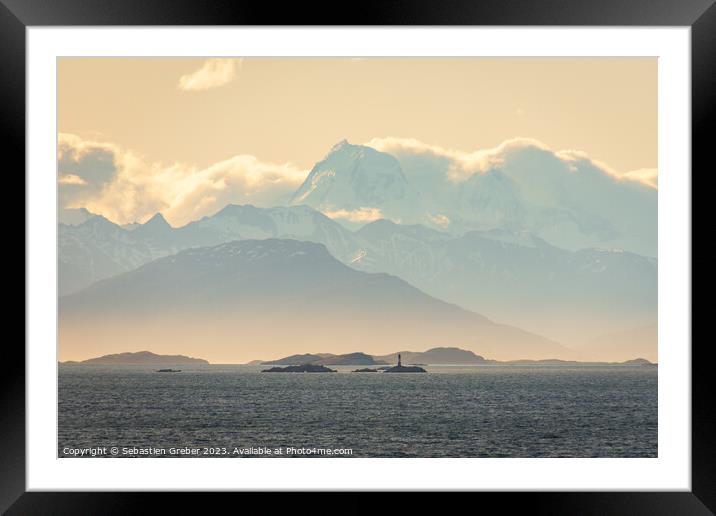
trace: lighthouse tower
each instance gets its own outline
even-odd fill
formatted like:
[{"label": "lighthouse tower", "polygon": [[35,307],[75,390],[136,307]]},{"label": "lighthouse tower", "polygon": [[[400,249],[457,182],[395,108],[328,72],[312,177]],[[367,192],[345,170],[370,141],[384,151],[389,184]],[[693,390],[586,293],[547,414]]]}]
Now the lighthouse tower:
[{"label": "lighthouse tower", "polygon": [[397,366],[400,367],[401,367],[401,356],[402,355],[398,354],[398,362]]}]

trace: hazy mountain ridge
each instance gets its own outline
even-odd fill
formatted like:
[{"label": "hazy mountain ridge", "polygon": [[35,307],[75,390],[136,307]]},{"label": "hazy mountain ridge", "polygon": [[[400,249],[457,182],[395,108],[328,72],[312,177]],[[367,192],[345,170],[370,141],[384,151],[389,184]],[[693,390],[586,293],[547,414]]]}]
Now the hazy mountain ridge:
[{"label": "hazy mountain ridge", "polygon": [[80,224],[72,226],[60,224],[58,230],[58,259],[60,271],[60,296],[73,293],[95,282],[136,268],[157,258],[170,255],[185,249],[211,246],[242,239],[271,238],[287,238],[322,243],[330,249],[332,254],[343,261],[350,261],[361,248],[353,242],[352,233],[324,215],[305,206],[293,207],[259,208],[249,205],[242,206],[228,205],[211,217],[205,217],[179,228],[171,228],[161,214],[157,214],[144,224],[126,228],[117,225],[100,216],[95,216]]},{"label": "hazy mountain ridge", "polygon": [[75,226],[60,224],[58,228],[58,262],[59,296],[75,291],[97,281],[137,267],[159,256],[176,251],[173,247],[159,251],[148,241],[137,237],[128,231],[100,216],[94,216]]},{"label": "hazy mountain ridge", "polygon": [[[227,205],[217,213],[173,229],[159,213],[143,224],[119,226],[84,209],[61,211],[60,217],[73,223],[58,227],[59,295],[66,295],[181,250],[210,247],[237,240],[279,238],[324,244],[332,256],[358,271],[396,275],[429,295],[500,321],[512,323],[571,345],[584,343],[597,334],[624,332],[655,320],[657,297],[657,259],[613,249],[596,249],[595,243],[621,244],[636,234],[644,237],[636,247],[648,248],[655,233],[656,190],[638,183],[614,180],[587,160],[572,158],[566,161],[550,151],[525,144],[505,151],[486,169],[456,179],[448,161],[415,154],[391,154],[344,141],[334,146],[325,158],[317,163],[292,198],[293,206],[262,208],[249,205]],[[369,208],[388,218],[363,224],[360,217],[347,225],[346,215]],[[571,249],[551,245],[564,237]],[[317,210],[334,213],[335,221]],[[578,243],[586,248],[572,250]]]},{"label": "hazy mountain ridge", "polygon": [[134,342],[151,344],[157,341],[174,349],[181,343],[189,350],[205,339],[228,350],[235,346],[254,350],[289,345],[294,347],[308,341],[321,346],[341,347],[346,352],[368,344],[376,350],[411,343],[423,345],[439,342],[469,343],[471,348],[497,356],[537,358],[574,356],[573,352],[552,341],[513,327],[494,323],[482,316],[429,296],[400,279],[383,273],[366,273],[350,268],[332,257],[323,245],[293,240],[268,239],[238,241],[207,248],[190,249],[152,262],[132,271],[98,282],[83,291],[60,298],[60,329],[63,348],[70,349],[77,340],[89,339],[114,348],[130,334]]},{"label": "hazy mountain ridge", "polygon": [[[403,364],[447,365],[650,365],[654,363],[644,358],[629,359],[619,362],[600,361],[602,362],[552,359],[533,360],[522,359],[502,361],[485,358],[470,351],[454,347],[441,347],[429,349],[423,352],[407,351],[402,351],[384,355],[372,356],[359,352],[342,355],[331,355],[332,362],[327,362],[325,358],[312,354],[294,355],[271,361],[264,361],[258,360],[250,362],[250,364],[272,365],[298,365],[309,364],[332,365],[369,365],[392,364],[397,363],[399,353]],[[361,360],[352,361],[356,356]]]},{"label": "hazy mountain ridge", "polygon": [[427,350],[423,352],[403,351],[377,357],[375,358],[391,363],[397,363],[399,353],[401,355],[401,359],[404,364],[413,364],[418,363],[436,365],[446,364],[450,365],[461,364],[481,364],[489,362],[483,356],[475,354],[471,351],[462,349],[455,347],[440,347]]},{"label": "hazy mountain ridge", "polygon": [[[482,232],[473,231],[459,237],[420,225],[401,225],[385,220],[372,221],[354,233],[307,206],[269,208],[229,205],[213,216],[203,218],[180,228],[172,228],[159,216],[132,230],[124,229],[99,216],[77,226],[60,226],[60,294],[70,293],[101,279],[131,270],[155,258],[173,254],[182,249],[216,245],[228,241],[250,238],[291,238],[324,244],[333,256],[353,268],[366,272],[385,272],[403,279],[434,297],[456,303],[473,311],[489,314],[492,318],[518,324],[565,341],[641,325],[653,319],[656,308],[657,260],[621,251],[589,249],[572,252],[552,246],[542,239],[526,231],[495,230]],[[565,323],[574,322],[571,330],[559,319],[566,314]],[[554,333],[553,328],[566,328],[563,334]]]},{"label": "hazy mountain ridge", "polygon": [[138,352],[127,352],[105,355],[77,362],[77,361],[60,362],[61,364],[98,365],[189,365],[208,364],[209,362],[203,359],[195,358],[182,355],[161,355],[146,351]]},{"label": "hazy mountain ridge", "polygon": [[333,354],[322,353],[312,354],[308,353],[306,354],[300,354],[292,355],[275,360],[266,360],[268,361],[258,360],[252,361],[252,363],[267,365],[298,365],[315,362],[322,359],[337,356]]},{"label": "hazy mountain ridge", "polygon": [[607,359],[626,360],[633,356],[641,356],[653,362],[658,362],[658,324],[654,323],[622,331],[601,335],[574,348],[596,359]]},{"label": "hazy mountain ridge", "polygon": [[[482,232],[473,231],[458,237],[428,230],[421,231],[386,221],[378,221],[365,226],[356,233],[365,245],[361,259],[351,264],[355,268],[368,271],[380,270],[399,276],[424,291],[441,299],[449,300],[471,310],[488,314],[495,319],[509,321],[549,335],[552,327],[564,326],[564,335],[589,335],[596,326],[603,332],[636,326],[653,320],[657,304],[657,260],[616,250],[586,249],[573,252],[555,247],[527,232],[512,232],[501,230]],[[574,328],[567,328],[571,320]]]}]

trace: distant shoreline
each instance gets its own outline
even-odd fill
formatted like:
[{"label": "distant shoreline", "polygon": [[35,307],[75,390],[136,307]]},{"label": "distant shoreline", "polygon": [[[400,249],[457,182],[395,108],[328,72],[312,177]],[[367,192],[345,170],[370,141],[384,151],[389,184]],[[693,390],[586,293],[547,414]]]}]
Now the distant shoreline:
[{"label": "distant shoreline", "polygon": [[[510,362],[498,362],[496,361],[492,363],[478,364],[420,364],[426,367],[512,367],[531,366],[554,367],[657,367],[659,363],[637,363],[611,362],[578,362],[556,363],[543,363],[539,361],[525,362],[516,363]],[[131,366],[144,367],[155,367],[156,364],[144,363],[146,364],[136,363],[130,364],[88,363],[73,361],[60,361],[57,365],[66,366],[99,367],[127,367]],[[236,363],[210,363],[187,364],[166,364],[169,365],[184,365],[213,366],[217,367],[224,366],[261,367],[265,367],[265,365],[258,364]],[[363,364],[343,364],[335,367],[356,367]]]},{"label": "distant shoreline", "polygon": [[58,365],[141,366],[231,365],[262,366],[303,366],[307,365],[320,366],[385,366],[397,363],[397,355],[403,355],[403,365],[414,366],[419,365],[449,367],[483,366],[528,366],[532,365],[549,366],[654,366],[659,365],[642,358],[637,358],[620,362],[592,361],[582,361],[551,359],[532,360],[528,359],[502,361],[487,359],[470,351],[453,347],[431,348],[424,352],[403,351],[387,355],[375,356],[357,352],[339,355],[328,353],[294,355],[274,360],[256,360],[246,363],[210,364],[207,360],[180,355],[160,355],[148,351],[128,352],[106,355],[81,361],[60,361]]}]

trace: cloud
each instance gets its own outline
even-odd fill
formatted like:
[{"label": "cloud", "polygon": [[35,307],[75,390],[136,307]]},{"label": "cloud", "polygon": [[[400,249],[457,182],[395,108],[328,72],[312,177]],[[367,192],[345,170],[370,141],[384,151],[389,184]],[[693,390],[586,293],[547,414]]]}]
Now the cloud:
[{"label": "cloud", "polygon": [[637,181],[648,185],[654,188],[658,188],[658,169],[640,169],[627,172],[622,176],[630,180]]},{"label": "cloud", "polygon": [[[284,203],[306,177],[307,172],[288,163],[279,164],[262,161],[252,155],[238,155],[204,168],[182,163],[167,164],[148,161],[142,157],[113,144],[85,141],[73,135],[61,134],[58,159],[60,163],[60,208],[84,208],[118,223],[127,223],[146,220],[160,210],[172,225],[179,226],[206,215],[212,214],[230,203],[270,206]],[[61,179],[69,174],[62,174],[63,167],[83,181]]]},{"label": "cloud", "polygon": [[362,207],[354,210],[338,209],[324,209],[321,213],[332,219],[343,219],[352,222],[357,223],[372,222],[384,218],[379,208]]},{"label": "cloud", "polygon": [[371,139],[366,145],[403,159],[419,156],[423,160],[429,159],[434,163],[442,161],[445,175],[454,182],[467,180],[476,173],[484,172],[504,166],[506,162],[521,151],[543,151],[569,165],[579,161],[589,162],[605,174],[619,180],[638,182],[657,189],[657,169],[644,169],[622,173],[617,171],[600,161],[592,159],[583,151],[568,150],[552,151],[548,146],[536,139],[521,137],[506,140],[496,147],[468,152],[450,149],[424,143],[414,139],[388,137]]},{"label": "cloud", "polygon": [[[643,254],[656,255],[657,229],[656,223],[658,171],[654,169],[619,172],[582,152],[573,150],[554,151],[537,140],[526,138],[510,139],[493,148],[468,152],[431,145],[412,139],[390,137],[372,139],[367,145],[397,157],[407,181],[419,192],[424,213],[445,215],[450,221],[448,229],[455,232],[496,228],[526,229],[559,246],[574,249],[597,245],[629,249]],[[437,220],[428,215],[420,222],[443,229]]]},{"label": "cloud", "polygon": [[60,185],[87,185],[88,183],[82,178],[76,175],[72,174],[65,174],[59,176],[59,181],[58,179]]},{"label": "cloud", "polygon": [[[656,241],[657,169],[643,169],[620,173],[581,152],[569,150],[555,152],[536,140],[519,138],[506,141],[494,148],[465,152],[425,144],[416,140],[393,138],[372,139],[367,145],[394,155],[419,199],[408,206],[356,205],[327,204],[323,211],[327,216],[349,224],[365,223],[384,218],[428,225],[456,232],[496,227],[527,228],[558,245],[574,249],[605,242],[614,247],[626,247],[650,255]],[[141,222],[161,211],[172,225],[178,226],[214,213],[230,203],[267,207],[287,204],[309,173],[289,163],[266,162],[252,155],[237,155],[204,168],[185,163],[165,163],[153,162],[115,144],[86,140],[73,135],[60,134],[58,149],[60,208],[84,208],[118,223]]]},{"label": "cloud", "polygon": [[58,138],[58,167],[59,199],[61,207],[81,207],[90,199],[98,195],[116,176],[117,166],[115,159],[117,149],[110,144],[83,140],[76,136],[67,134],[60,134]]},{"label": "cloud", "polygon": [[181,91],[201,91],[219,87],[227,84],[233,81],[241,68],[243,60],[239,58],[225,59],[213,58],[205,61],[201,68],[189,74],[180,77],[178,86]]}]

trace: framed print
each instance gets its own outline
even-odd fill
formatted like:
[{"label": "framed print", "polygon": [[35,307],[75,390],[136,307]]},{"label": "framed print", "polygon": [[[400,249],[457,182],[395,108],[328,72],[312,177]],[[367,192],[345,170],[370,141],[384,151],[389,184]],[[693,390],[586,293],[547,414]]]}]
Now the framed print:
[{"label": "framed print", "polygon": [[512,507],[547,513],[709,514],[714,505],[713,413],[704,344],[691,339],[691,170],[704,164],[706,129],[712,120],[716,9],[711,2],[574,4],[507,2],[499,7],[459,1],[449,7],[385,2],[347,22],[314,8],[277,14],[251,3],[204,8],[189,2],[163,3],[84,5],[71,0],[54,4],[6,1],[2,8],[4,141],[26,174],[26,333],[24,353],[16,346],[8,360],[3,440],[4,506],[10,514],[44,513],[51,504],[62,512],[136,512],[151,496],[136,491],[474,491]]}]

